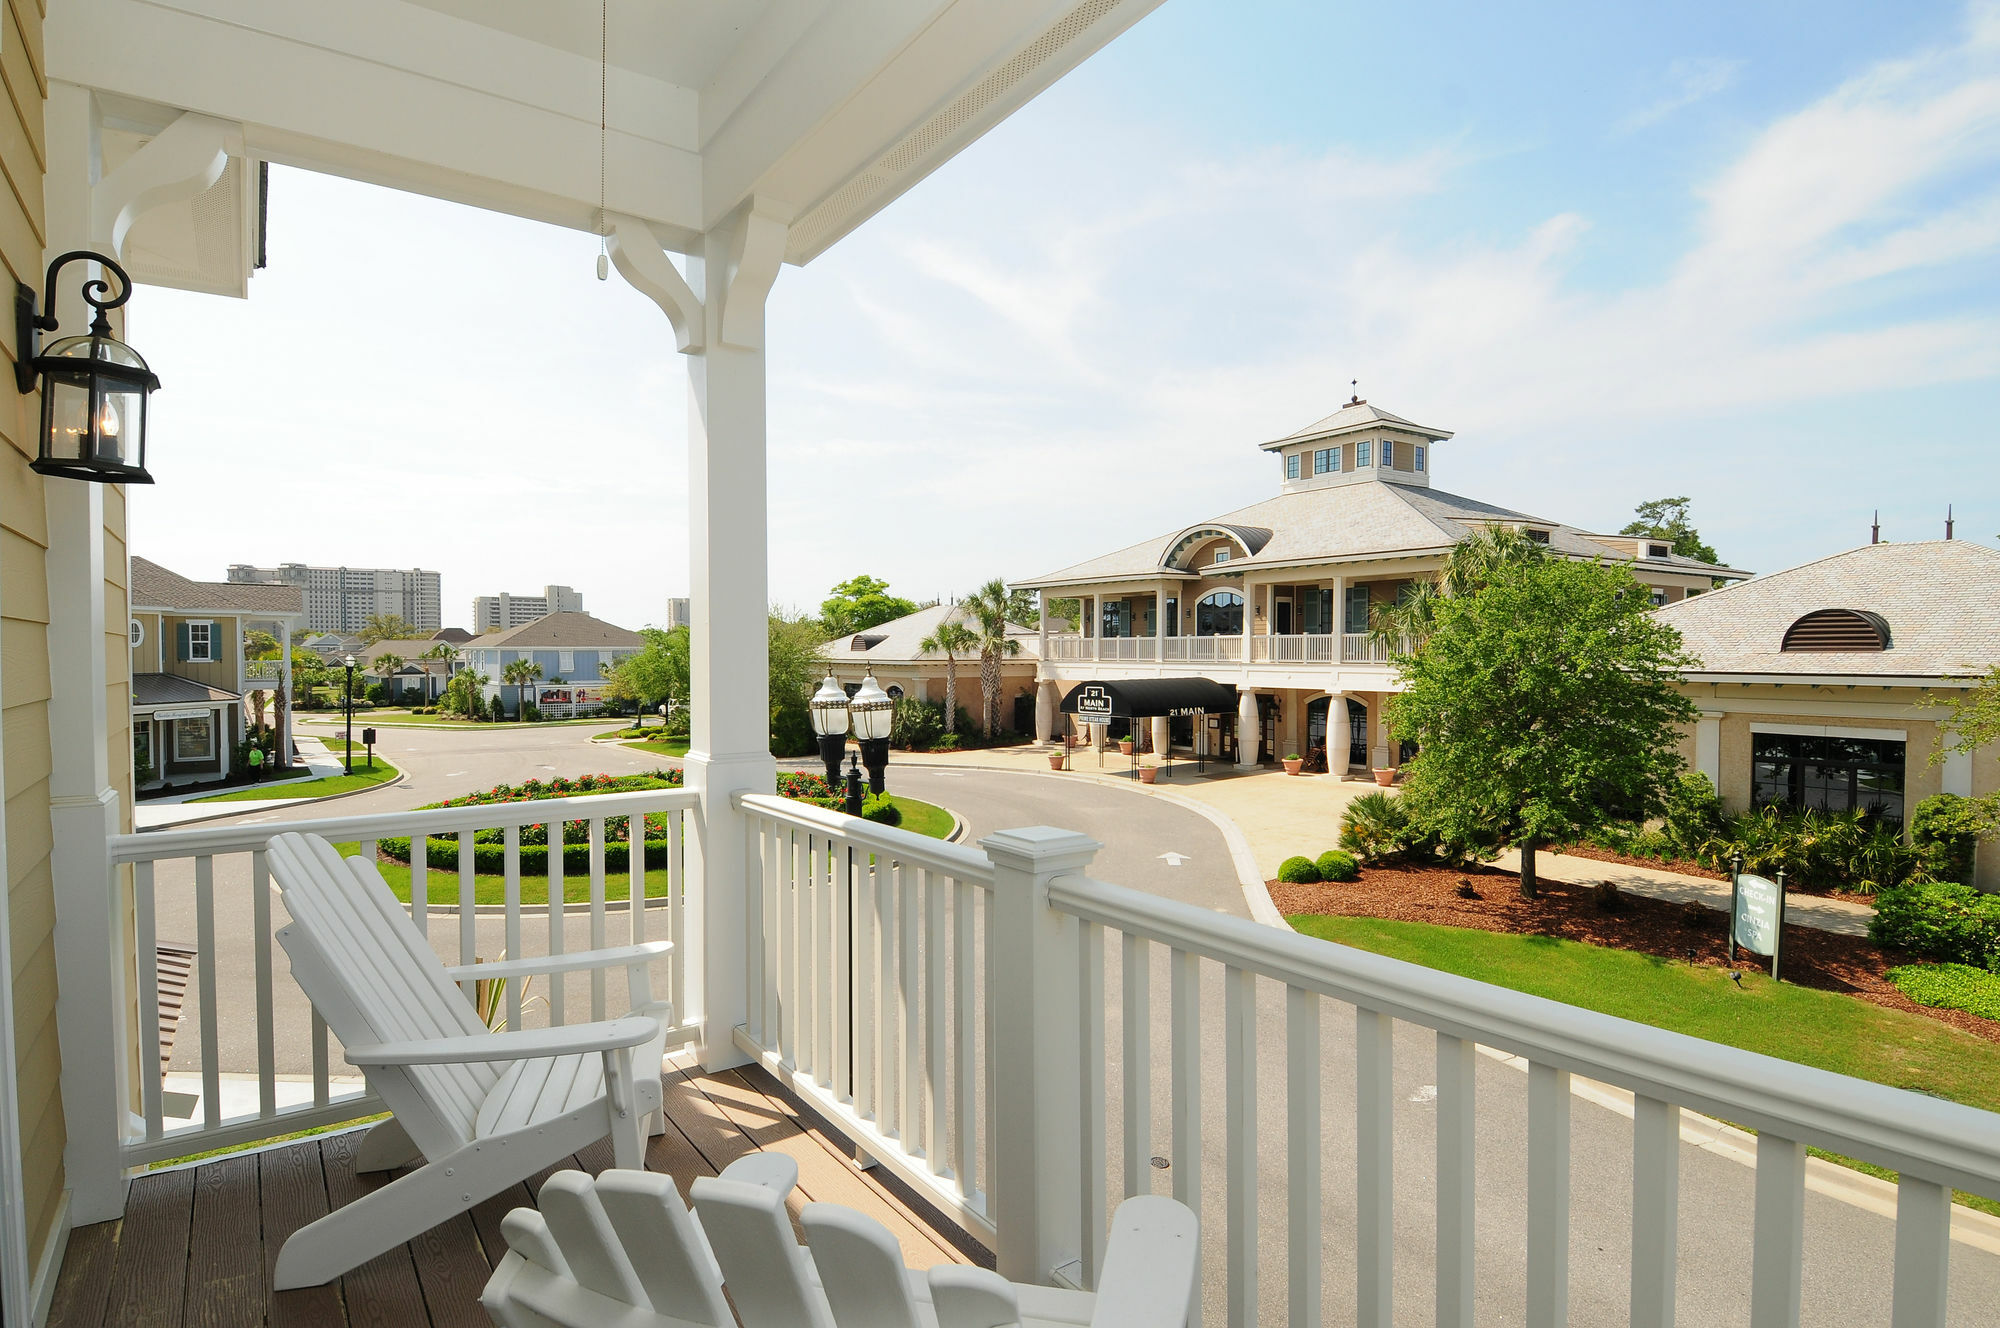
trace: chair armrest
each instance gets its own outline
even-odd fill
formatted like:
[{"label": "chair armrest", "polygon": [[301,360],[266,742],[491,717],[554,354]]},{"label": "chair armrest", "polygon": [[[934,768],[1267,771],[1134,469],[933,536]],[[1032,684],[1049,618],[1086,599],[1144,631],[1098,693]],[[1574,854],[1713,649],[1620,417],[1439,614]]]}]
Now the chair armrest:
[{"label": "chair armrest", "polygon": [[501,960],[470,965],[448,966],[445,971],[451,981],[499,979],[611,968],[643,963],[662,957],[673,949],[673,942],[654,941],[621,947]]},{"label": "chair armrest", "polygon": [[1097,1287],[1090,1328],[1142,1328],[1186,1322],[1199,1275],[1199,1221],[1192,1209],[1164,1195],[1127,1198],[1116,1210]]},{"label": "chair armrest", "polygon": [[458,1037],[345,1047],[344,1057],[356,1067],[428,1065],[532,1059],[562,1055],[614,1051],[635,1047],[658,1035],[660,1024],[652,1018],[631,1016],[611,1020],[550,1028]]}]

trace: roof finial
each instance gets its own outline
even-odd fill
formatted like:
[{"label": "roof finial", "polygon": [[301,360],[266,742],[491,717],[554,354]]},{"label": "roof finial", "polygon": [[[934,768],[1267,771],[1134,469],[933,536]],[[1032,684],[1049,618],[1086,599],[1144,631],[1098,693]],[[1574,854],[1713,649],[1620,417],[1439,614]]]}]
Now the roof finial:
[{"label": "roof finial", "polygon": [[1945,525],[1945,539],[1948,541],[1954,539],[1954,524],[1952,506],[1948,504],[1947,515],[1947,519]]},{"label": "roof finial", "polygon": [[1880,543],[1879,509],[1874,512],[1873,522],[1871,528],[1871,545]]},{"label": "roof finial", "polygon": [[1358,396],[1358,378],[1351,380],[1351,385],[1355,391],[1348,405],[1362,404],[1361,400]]}]

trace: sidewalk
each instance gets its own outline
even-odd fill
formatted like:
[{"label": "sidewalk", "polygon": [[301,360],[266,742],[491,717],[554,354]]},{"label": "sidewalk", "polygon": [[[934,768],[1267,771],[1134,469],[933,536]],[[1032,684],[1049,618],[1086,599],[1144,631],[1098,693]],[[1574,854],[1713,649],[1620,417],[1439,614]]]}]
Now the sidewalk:
[{"label": "sidewalk", "polygon": [[[1370,777],[1286,776],[1280,768],[1238,772],[1233,766],[1211,760],[1206,773],[1196,774],[1194,761],[1176,759],[1152,787],[1130,778],[1131,759],[1110,748],[1101,755],[1087,747],[1073,752],[1069,771],[1054,774],[1047,758],[1061,747],[1031,745],[948,753],[894,753],[894,763],[1006,770],[1061,779],[1088,779],[1128,787],[1143,793],[1176,795],[1212,810],[1232,826],[1253,860],[1259,882],[1275,879],[1280,862],[1294,855],[1313,857],[1337,845],[1340,815],[1351,800],[1378,787]],[[1567,883],[1609,882],[1631,893],[1676,902],[1694,902],[1726,912],[1730,901],[1729,883],[1663,870],[1543,852],[1536,858],[1539,875]],[[1864,901],[1837,897],[1787,894],[1786,921],[1842,935],[1866,937],[1874,909]],[[1518,854],[1508,851],[1494,863],[1504,870],[1519,870]]]},{"label": "sidewalk", "polygon": [[294,731],[294,745],[299,759],[307,768],[307,774],[272,785],[273,797],[268,799],[243,800],[227,804],[205,803],[194,800],[214,795],[213,789],[140,802],[134,809],[134,827],[139,830],[154,829],[229,815],[245,814],[317,800],[311,797],[284,797],[281,791],[289,785],[343,774],[344,762],[332,753],[319,736]]}]

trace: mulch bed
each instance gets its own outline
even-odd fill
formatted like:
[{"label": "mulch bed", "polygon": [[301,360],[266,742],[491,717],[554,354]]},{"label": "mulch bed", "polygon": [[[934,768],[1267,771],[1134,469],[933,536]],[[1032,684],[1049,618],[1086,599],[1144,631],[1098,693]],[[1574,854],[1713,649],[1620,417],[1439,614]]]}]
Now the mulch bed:
[{"label": "mulch bed", "polygon": [[1695,860],[1652,858],[1621,854],[1592,845],[1579,843],[1565,846],[1555,850],[1565,856],[1679,873],[1708,879],[1725,881],[1730,879],[1727,872],[1715,870]]},{"label": "mulch bed", "polygon": [[[1479,865],[1466,870],[1430,865],[1365,867],[1357,882],[1306,885],[1266,882],[1279,913],[1368,917],[1559,938],[1635,951],[1727,969],[1725,915],[1721,910],[1620,893],[1615,911],[1598,907],[1592,886],[1541,879],[1536,900],[1521,899],[1517,874]],[[1784,928],[1783,978],[1798,985],[1846,993],[1882,1006],[1928,1017],[1999,1043],[2000,1023],[1960,1011],[1926,1007],[1913,1002],[1884,977],[1886,970],[1913,961],[1913,956],[1876,946],[1870,941],[1792,924]],[[1768,962],[1745,957],[1734,966],[1749,971],[1768,971]],[[1470,882],[1480,898],[1460,898],[1460,882]]]}]

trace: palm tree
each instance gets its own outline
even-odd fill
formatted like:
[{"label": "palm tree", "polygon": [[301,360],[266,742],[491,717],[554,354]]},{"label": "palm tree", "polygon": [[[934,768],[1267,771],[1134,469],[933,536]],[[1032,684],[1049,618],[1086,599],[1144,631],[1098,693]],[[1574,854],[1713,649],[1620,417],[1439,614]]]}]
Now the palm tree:
[{"label": "palm tree", "polygon": [[406,662],[403,657],[392,652],[385,652],[374,657],[370,664],[370,670],[384,679],[385,685],[389,690],[391,700],[395,699],[394,675]]},{"label": "palm tree", "polygon": [[518,659],[507,664],[503,669],[502,676],[504,681],[517,687],[517,720],[525,719],[524,687],[542,676],[542,670],[539,664],[527,659]]},{"label": "palm tree", "polygon": [[955,617],[957,610],[953,609],[944,616],[935,630],[920,642],[919,649],[923,654],[942,653],[946,659],[945,732],[956,731],[956,690],[955,659],[957,654],[969,654],[976,650],[979,638]]},{"label": "palm tree", "polygon": [[1437,580],[1411,582],[1393,603],[1374,606],[1369,617],[1369,636],[1393,654],[1409,654],[1420,648],[1433,629],[1438,598],[1472,596],[1485,586],[1500,566],[1541,562],[1549,556],[1547,546],[1529,538],[1518,528],[1488,524],[1456,542],[1448,553]]},{"label": "palm tree", "polygon": [[990,740],[997,726],[1002,657],[1019,654],[1020,642],[1008,634],[1010,597],[1004,582],[997,577],[980,587],[961,606],[971,615],[980,661],[983,704],[982,725],[985,736]]},{"label": "palm tree", "polygon": [[[429,660],[450,661],[458,655],[458,647],[449,642],[441,641],[423,653],[419,658]],[[437,693],[432,684],[433,675],[427,671],[425,681],[426,704],[434,703],[437,698]],[[448,666],[445,677],[449,680],[450,671]]]},{"label": "palm tree", "polygon": [[[491,682],[490,678],[474,669],[469,668],[453,676],[452,683],[461,685],[460,697],[466,718],[476,720],[481,717],[480,699],[483,695],[483,688]],[[450,691],[447,687],[447,698]]]}]

